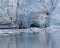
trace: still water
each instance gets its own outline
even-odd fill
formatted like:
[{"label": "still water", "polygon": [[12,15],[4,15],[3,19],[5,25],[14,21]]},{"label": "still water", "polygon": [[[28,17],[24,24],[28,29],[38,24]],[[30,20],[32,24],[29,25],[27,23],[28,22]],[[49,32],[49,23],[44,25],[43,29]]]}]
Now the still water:
[{"label": "still water", "polygon": [[17,36],[16,39],[16,47],[19,48],[48,48],[47,40],[45,32],[40,32],[42,33],[32,33],[27,35],[21,36]]},{"label": "still water", "polygon": [[17,39],[17,48],[44,48],[45,44],[44,46],[44,42],[43,44],[37,37],[20,37],[18,38]]},{"label": "still water", "polygon": [[38,35],[40,36],[36,35],[25,35],[27,36],[23,35],[25,36],[15,35],[4,35],[2,36],[1,34],[0,39],[0,48],[48,48],[47,43],[45,38],[45,34],[44,36],[42,35]]}]

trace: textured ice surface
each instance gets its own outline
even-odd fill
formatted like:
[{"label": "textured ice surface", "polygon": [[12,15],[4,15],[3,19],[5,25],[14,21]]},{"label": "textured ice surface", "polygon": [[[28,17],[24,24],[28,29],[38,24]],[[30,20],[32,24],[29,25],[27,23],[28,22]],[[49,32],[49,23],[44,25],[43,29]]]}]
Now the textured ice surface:
[{"label": "textured ice surface", "polygon": [[14,2],[16,0],[11,1],[13,0],[0,0],[0,24],[7,24],[13,22],[11,21],[15,21],[16,15],[16,5],[14,5],[14,3],[16,4],[16,2]]},{"label": "textured ice surface", "polygon": [[[44,27],[48,27],[50,24],[50,26],[59,25],[60,24],[59,21],[60,23],[59,19],[60,21],[59,14],[60,16],[59,12],[59,8],[60,2],[59,4],[60,1],[58,0],[27,0],[29,1],[25,0],[18,0],[17,5],[18,6],[17,9],[17,21],[19,25],[20,23],[19,27],[20,26],[19,28],[23,28],[36,27],[43,28]],[[20,11],[21,11],[21,12],[20,13]],[[57,18],[57,19],[56,20],[56,18]],[[50,23],[49,24],[49,22],[50,22]],[[25,23],[25,24],[24,25],[24,23]]]},{"label": "textured ice surface", "polygon": [[50,20],[51,18],[50,22],[50,26],[59,26],[60,24],[60,1],[56,6],[55,10],[51,13],[51,17]]},{"label": "textured ice surface", "polygon": [[[48,27],[49,26],[49,22],[50,22],[50,27],[51,25],[59,25],[59,16],[60,14],[59,14],[59,5],[60,5],[59,0],[0,0],[0,24],[4,24],[0,26],[0,28],[3,28],[3,25],[4,25],[5,28],[13,28],[13,27],[18,27],[19,28],[39,27],[39,28]],[[12,27],[12,25],[15,25],[15,26]],[[57,17],[58,19],[55,19]],[[15,24],[17,24],[16,26]],[[55,22],[57,22],[55,23]],[[50,21],[51,21],[51,22]],[[8,25],[7,24],[8,24]],[[11,24],[12,24],[12,25]],[[7,25],[7,26],[6,25]],[[18,26],[19,26],[19,27]]]},{"label": "textured ice surface", "polygon": [[[22,21],[22,25],[21,25],[22,27],[21,28],[25,27],[24,28],[28,28],[28,27],[31,27],[32,24],[36,26],[38,25],[39,27],[45,27],[45,25],[48,26],[49,16],[50,16],[50,13],[49,12],[50,12],[50,8],[51,8],[50,0],[48,4],[48,0],[47,3],[46,3],[46,1],[43,1],[43,0],[40,1],[40,0],[29,0],[27,1],[27,0],[23,0],[23,1],[22,0],[18,0],[17,6],[19,7],[17,8],[17,19],[20,23],[19,24],[21,24]],[[47,9],[48,7],[49,9]],[[44,4],[47,4],[47,5]],[[22,11],[20,12],[20,11]],[[47,6],[48,5],[48,6]],[[50,7],[50,8],[49,7]],[[47,15],[48,14],[48,15]],[[25,23],[25,24],[24,24]],[[47,25],[46,25],[47,24]]]}]

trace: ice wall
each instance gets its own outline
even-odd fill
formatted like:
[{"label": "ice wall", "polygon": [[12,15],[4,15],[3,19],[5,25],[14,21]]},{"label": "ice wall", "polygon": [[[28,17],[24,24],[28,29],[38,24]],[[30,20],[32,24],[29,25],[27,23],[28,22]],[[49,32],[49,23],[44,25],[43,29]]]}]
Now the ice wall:
[{"label": "ice wall", "polygon": [[[14,28],[12,26],[13,24],[17,24],[15,23],[16,21],[16,6],[17,8],[16,2],[18,1],[14,0],[0,0],[0,28]],[[12,24],[12,25],[11,25],[11,24]]]},{"label": "ice wall", "polygon": [[[49,26],[50,25],[51,27],[51,23],[53,25],[54,24],[58,24],[54,22],[58,22],[60,21],[57,21],[58,20],[60,19],[55,19],[57,17],[54,16],[57,16],[58,18],[59,14],[58,12],[60,11],[58,11],[59,9],[58,5],[59,7],[59,0],[0,0],[0,26],[1,24],[0,28],[15,28],[13,27],[18,28],[26,28],[35,27],[44,28]],[[51,18],[55,18],[53,19]],[[56,20],[56,21],[53,21],[55,20]],[[49,22],[50,22],[50,23],[49,24]]]},{"label": "ice wall", "polygon": [[[39,28],[44,28],[52,25],[51,25],[58,24],[54,22],[59,22],[59,21],[57,21],[57,20],[59,20],[59,19],[55,19],[57,16],[59,16],[57,9],[60,10],[58,9],[59,7],[58,8],[59,0],[29,0],[27,1],[27,0],[17,0],[17,21],[19,25],[19,28],[39,27]],[[21,11],[21,12],[20,12]],[[57,15],[56,14],[57,14]],[[56,16],[56,17],[55,16]],[[56,20],[56,21],[55,21]],[[25,23],[25,24],[24,24]]]},{"label": "ice wall", "polygon": [[51,18],[50,22],[50,26],[59,26],[60,24],[60,1],[56,6],[55,10],[51,13],[51,17],[50,20]]},{"label": "ice wall", "polygon": [[[35,27],[38,27],[39,26],[39,28],[45,27],[48,26],[49,16],[50,16],[50,13],[49,13],[51,9],[51,5],[49,0],[49,3],[46,3],[46,1],[43,0],[40,1],[40,0],[29,0],[27,1],[27,0],[23,0],[23,1],[22,0],[18,0],[17,6],[19,7],[17,8],[17,16],[18,18],[17,18],[20,23],[19,24],[21,24],[22,21],[22,25],[21,25],[22,27],[19,28],[28,28],[31,27],[33,24]],[[45,4],[47,4],[46,6]],[[50,8],[48,6],[50,6]],[[48,7],[49,9],[47,9]],[[47,2],[48,2],[48,1]],[[21,11],[21,12],[20,11]],[[25,24],[24,24],[25,23]],[[46,25],[47,24],[47,25]]]}]

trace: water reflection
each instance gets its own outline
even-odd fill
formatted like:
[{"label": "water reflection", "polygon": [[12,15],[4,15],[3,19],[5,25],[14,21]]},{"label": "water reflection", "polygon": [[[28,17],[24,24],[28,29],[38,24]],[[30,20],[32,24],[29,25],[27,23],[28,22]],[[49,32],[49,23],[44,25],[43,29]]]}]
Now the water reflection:
[{"label": "water reflection", "polygon": [[0,48],[9,48],[10,41],[10,37],[6,36],[0,36]]},{"label": "water reflection", "polygon": [[[22,36],[20,34],[17,34],[17,35],[9,35],[9,36],[5,35],[4,36],[3,35],[0,36],[0,48],[49,48],[47,47],[47,42],[46,42],[45,33],[44,32],[43,33],[42,32],[40,33],[39,34],[37,33],[37,34],[36,33],[30,33],[28,34],[28,33],[23,33]],[[38,34],[38,35],[37,34]]]},{"label": "water reflection", "polygon": [[18,37],[17,40],[17,47],[20,48],[40,48],[39,41],[37,38],[38,37]]},{"label": "water reflection", "polygon": [[41,40],[38,36],[32,35],[34,36],[17,36],[16,38],[16,42],[17,48],[47,48],[46,40],[45,42],[41,37]]}]

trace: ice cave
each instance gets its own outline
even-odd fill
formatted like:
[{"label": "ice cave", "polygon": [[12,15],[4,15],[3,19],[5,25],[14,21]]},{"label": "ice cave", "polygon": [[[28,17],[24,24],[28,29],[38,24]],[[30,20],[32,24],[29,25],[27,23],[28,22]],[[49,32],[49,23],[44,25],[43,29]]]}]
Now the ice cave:
[{"label": "ice cave", "polygon": [[60,0],[0,0],[0,48],[60,48]]}]

